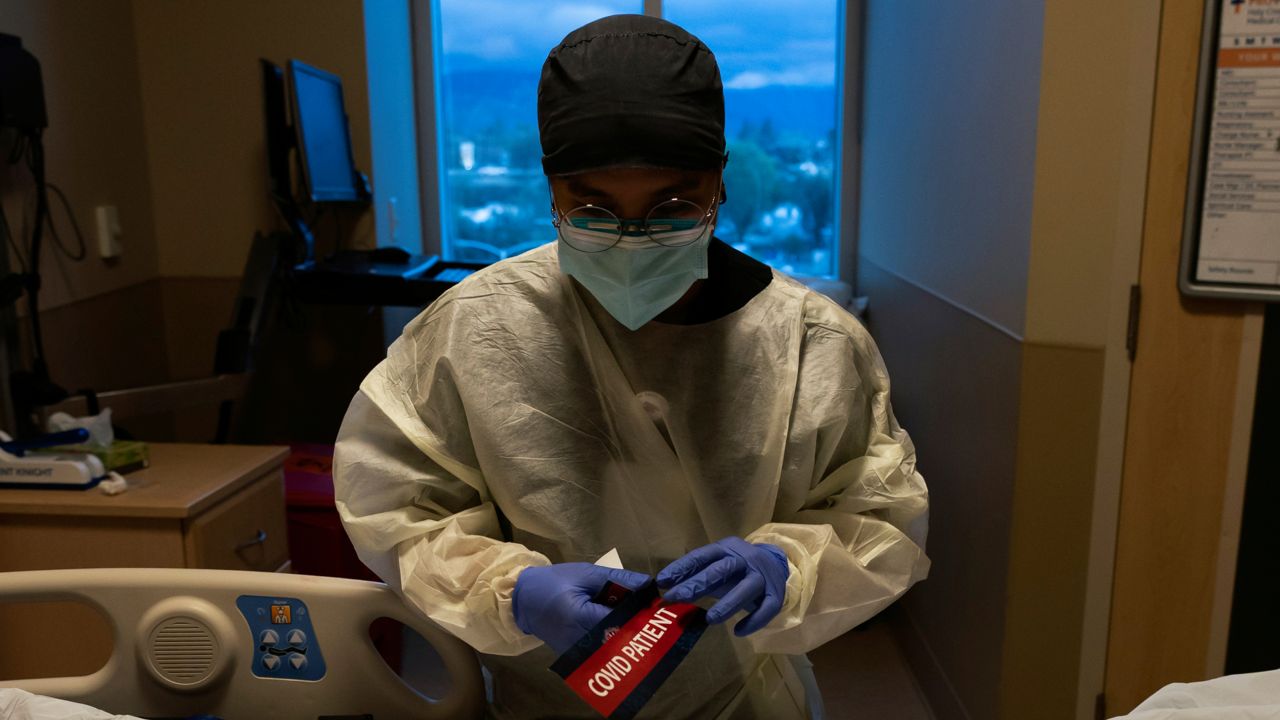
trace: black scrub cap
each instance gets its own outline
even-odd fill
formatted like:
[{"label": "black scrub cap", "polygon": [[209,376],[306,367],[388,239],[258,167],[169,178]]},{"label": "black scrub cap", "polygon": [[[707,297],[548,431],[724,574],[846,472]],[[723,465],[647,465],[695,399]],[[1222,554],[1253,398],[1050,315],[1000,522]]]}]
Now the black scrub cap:
[{"label": "black scrub cap", "polygon": [[697,38],[671,22],[645,15],[616,15],[600,19],[573,31],[549,54],[543,66],[538,91],[538,119],[545,174],[558,175],[611,167],[666,167],[697,170],[722,168],[725,161],[723,86],[714,54]]}]

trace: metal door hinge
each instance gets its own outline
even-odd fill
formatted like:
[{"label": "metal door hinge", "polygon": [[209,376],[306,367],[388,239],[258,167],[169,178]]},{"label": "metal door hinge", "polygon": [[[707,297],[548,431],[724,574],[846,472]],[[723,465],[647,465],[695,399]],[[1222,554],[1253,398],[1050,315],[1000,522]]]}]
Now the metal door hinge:
[{"label": "metal door hinge", "polygon": [[1128,320],[1126,336],[1126,345],[1129,361],[1133,362],[1136,356],[1138,339],[1141,297],[1140,285],[1131,285],[1129,297]]}]

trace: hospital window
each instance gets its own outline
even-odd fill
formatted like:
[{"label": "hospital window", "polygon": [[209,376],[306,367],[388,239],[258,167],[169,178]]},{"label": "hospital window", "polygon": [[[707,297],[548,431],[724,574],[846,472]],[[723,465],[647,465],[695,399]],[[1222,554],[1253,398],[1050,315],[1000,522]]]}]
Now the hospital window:
[{"label": "hospital window", "polygon": [[422,167],[438,167],[439,228],[426,227],[426,236],[447,259],[491,262],[517,254],[554,239],[536,121],[536,88],[544,55],[569,31],[601,16],[641,11],[666,17],[701,37],[717,55],[725,87],[727,140],[730,156],[725,179],[729,200],[722,208],[716,236],[773,266],[796,275],[831,277],[840,275],[839,182],[842,163],[841,132],[844,0],[435,0],[430,4],[435,98],[434,141],[419,144],[435,152]]}]

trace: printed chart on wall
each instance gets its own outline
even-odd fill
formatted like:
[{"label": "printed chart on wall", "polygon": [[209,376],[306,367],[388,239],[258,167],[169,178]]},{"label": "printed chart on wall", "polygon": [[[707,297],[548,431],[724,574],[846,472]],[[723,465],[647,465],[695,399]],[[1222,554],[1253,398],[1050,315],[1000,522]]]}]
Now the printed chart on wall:
[{"label": "printed chart on wall", "polygon": [[1280,301],[1280,0],[1209,0],[1206,12],[1196,136],[1179,286],[1188,294]]}]

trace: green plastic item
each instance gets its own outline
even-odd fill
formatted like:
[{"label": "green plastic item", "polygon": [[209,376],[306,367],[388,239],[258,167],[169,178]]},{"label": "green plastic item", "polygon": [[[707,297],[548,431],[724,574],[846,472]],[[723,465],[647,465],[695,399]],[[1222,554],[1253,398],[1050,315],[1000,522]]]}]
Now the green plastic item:
[{"label": "green plastic item", "polygon": [[115,440],[108,449],[91,445],[69,445],[52,447],[33,451],[39,453],[65,453],[69,452],[93,454],[101,460],[107,470],[122,473],[144,468],[149,466],[149,451],[146,443],[142,441]]}]

